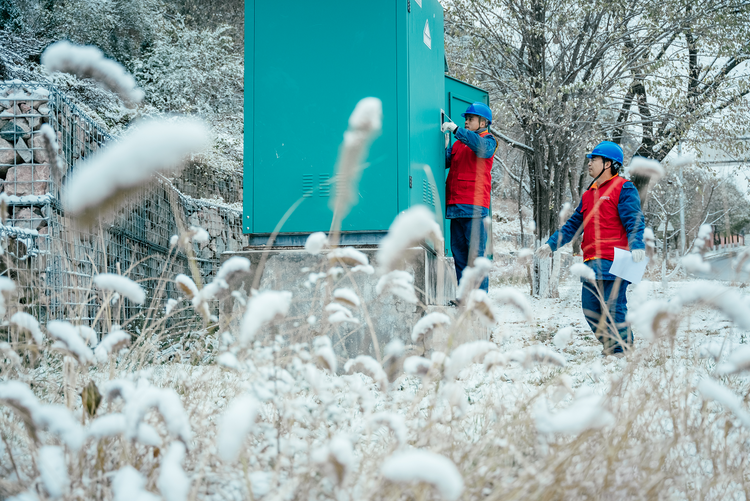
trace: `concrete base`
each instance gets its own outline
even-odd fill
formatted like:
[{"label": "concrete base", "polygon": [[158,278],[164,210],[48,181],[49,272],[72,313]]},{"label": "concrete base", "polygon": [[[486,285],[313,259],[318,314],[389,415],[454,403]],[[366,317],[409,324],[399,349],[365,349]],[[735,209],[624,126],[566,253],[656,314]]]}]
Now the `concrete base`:
[{"label": "concrete base", "polygon": [[[445,351],[448,347],[448,332],[438,332],[424,344],[411,346],[411,329],[424,314],[434,311],[441,311],[456,319],[460,310],[446,306],[448,301],[455,298],[456,285],[455,270],[451,258],[440,258],[428,249],[417,247],[408,250],[400,268],[412,273],[419,303],[411,304],[389,293],[378,295],[375,289],[379,276],[345,270],[338,276],[329,274],[331,266],[326,257],[310,255],[302,249],[274,248],[267,252],[264,248],[222,254],[222,261],[234,256],[247,257],[251,262],[252,274],[260,273],[258,290],[285,290],[293,293],[293,303],[287,318],[266,331],[270,334],[283,336],[291,343],[309,343],[317,336],[326,335],[330,337],[341,366],[347,360],[361,354],[376,356],[375,340],[382,356],[386,344],[395,338],[402,339],[411,354],[428,354],[434,350]],[[360,323],[330,324],[324,308],[330,301],[332,291],[339,288],[352,289],[360,298],[363,306],[349,308]],[[452,346],[475,339],[489,339],[489,331],[471,315],[453,337]],[[221,325],[232,330],[238,328],[242,307],[235,299],[230,297],[221,302]],[[373,262],[377,247],[357,248]],[[312,284],[309,276],[314,273],[329,273]],[[246,295],[253,284],[245,282],[243,286]]]}]

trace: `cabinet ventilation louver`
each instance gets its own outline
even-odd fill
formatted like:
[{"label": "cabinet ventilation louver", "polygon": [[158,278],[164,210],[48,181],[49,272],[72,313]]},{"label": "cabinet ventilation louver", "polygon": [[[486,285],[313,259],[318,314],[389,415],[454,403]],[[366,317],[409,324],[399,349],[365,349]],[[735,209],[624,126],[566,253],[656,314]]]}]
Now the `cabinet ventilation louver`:
[{"label": "cabinet ventilation louver", "polygon": [[423,203],[430,206],[434,208],[434,202],[435,198],[431,184],[425,179],[423,181]]},{"label": "cabinet ventilation louver", "polygon": [[312,197],[314,188],[314,178],[313,174],[304,174],[302,177],[302,187],[303,197]]},{"label": "cabinet ventilation louver", "polygon": [[323,197],[330,197],[331,195],[336,196],[337,193],[336,178],[337,177],[326,174],[320,174],[318,180],[319,178],[318,187],[318,196]]}]

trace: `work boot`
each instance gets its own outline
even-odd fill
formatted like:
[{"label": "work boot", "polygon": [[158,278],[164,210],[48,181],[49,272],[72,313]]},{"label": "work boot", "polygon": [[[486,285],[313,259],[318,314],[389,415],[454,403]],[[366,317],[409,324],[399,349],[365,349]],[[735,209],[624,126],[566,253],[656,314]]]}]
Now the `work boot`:
[{"label": "work boot", "polygon": [[600,353],[601,358],[605,358],[608,356],[613,356],[617,358],[623,358],[627,355],[622,351],[608,352],[604,350]]},{"label": "work boot", "polygon": [[606,357],[613,354],[619,347],[614,340],[602,337],[598,339],[602,344],[603,348],[602,352],[602,356]]}]

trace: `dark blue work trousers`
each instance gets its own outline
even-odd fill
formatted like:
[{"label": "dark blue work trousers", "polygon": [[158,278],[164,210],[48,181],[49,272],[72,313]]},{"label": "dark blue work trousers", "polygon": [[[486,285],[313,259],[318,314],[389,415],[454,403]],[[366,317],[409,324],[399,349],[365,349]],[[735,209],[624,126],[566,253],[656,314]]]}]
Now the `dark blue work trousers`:
[{"label": "dark blue work trousers", "polygon": [[[487,240],[487,233],[481,218],[452,218],[450,225],[450,230],[451,250],[453,255],[458,283],[460,283],[463,271],[475,257],[479,257],[484,256],[484,252]],[[489,281],[488,277],[486,277],[479,288],[488,291]],[[470,250],[474,250],[474,256],[470,257]],[[475,241],[471,242],[474,236]],[[471,232],[474,227],[474,233]]]},{"label": "dark blue work trousers", "polygon": [[[589,281],[583,283],[582,290],[582,307],[586,320],[590,327],[604,347],[604,352],[608,354],[623,352],[627,344],[627,349],[632,348],[633,337],[632,332],[626,322],[627,308],[626,290],[629,282],[621,280],[596,280],[596,287]],[[599,326],[603,313],[605,317],[605,321],[601,328]]]}]

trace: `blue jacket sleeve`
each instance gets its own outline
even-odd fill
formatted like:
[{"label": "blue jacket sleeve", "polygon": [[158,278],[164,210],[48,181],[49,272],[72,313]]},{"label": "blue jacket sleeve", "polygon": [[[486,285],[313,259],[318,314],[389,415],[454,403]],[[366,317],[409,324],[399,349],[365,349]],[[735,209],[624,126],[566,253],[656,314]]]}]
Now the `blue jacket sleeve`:
[{"label": "blue jacket sleeve", "polygon": [[575,211],[570,217],[562,228],[553,234],[546,242],[554,252],[560,247],[568,243],[572,240],[583,223],[582,202],[579,202],[579,205]]},{"label": "blue jacket sleeve", "polygon": [[627,182],[622,186],[618,206],[618,212],[622,223],[627,232],[629,245],[631,251],[637,249],[645,249],[645,245],[643,241],[643,234],[645,226],[644,217],[641,207],[639,194],[632,182]]},{"label": "blue jacket sleeve", "polygon": [[446,149],[445,168],[450,168],[451,164],[452,156],[452,146],[450,146]]},{"label": "blue jacket sleeve", "polygon": [[480,158],[491,158],[494,154],[496,147],[496,141],[493,135],[489,134],[483,137],[475,132],[460,127],[455,130],[454,134],[456,138],[465,144]]}]

